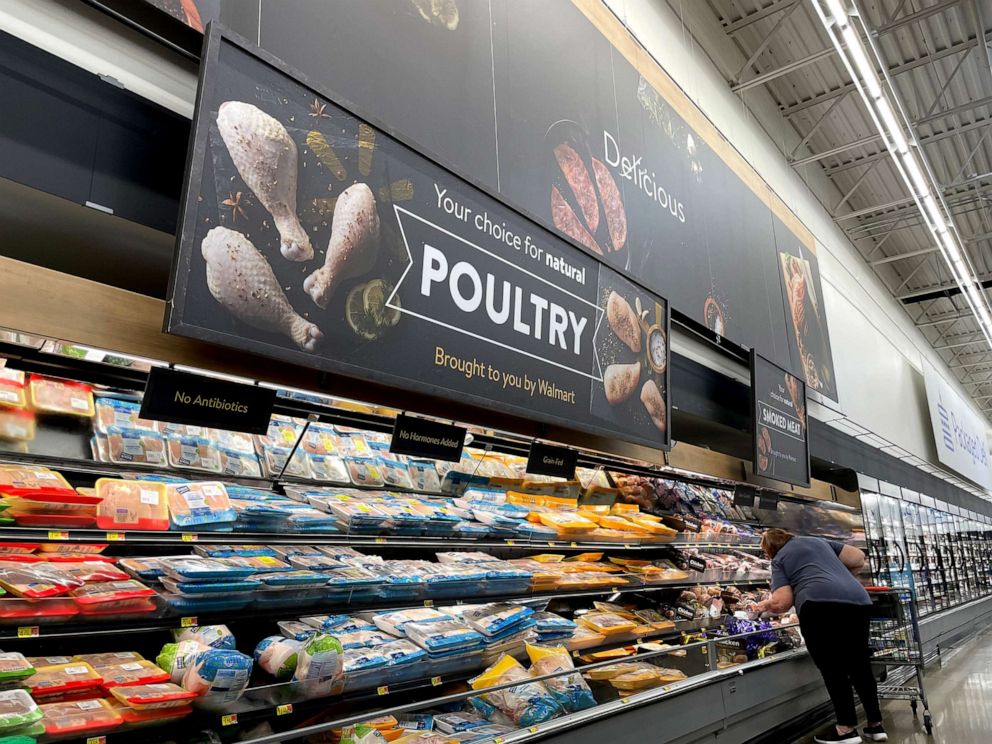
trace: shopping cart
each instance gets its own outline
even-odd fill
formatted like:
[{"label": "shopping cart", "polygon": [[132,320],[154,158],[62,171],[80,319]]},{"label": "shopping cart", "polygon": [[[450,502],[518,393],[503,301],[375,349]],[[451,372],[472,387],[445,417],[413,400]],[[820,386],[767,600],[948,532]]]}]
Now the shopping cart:
[{"label": "shopping cart", "polygon": [[925,660],[920,633],[919,620],[914,593],[910,588],[872,588],[868,589],[873,602],[870,629],[870,645],[873,652],[872,663],[882,668],[882,678],[878,688],[879,699],[909,700],[915,716],[918,711],[918,703],[922,703],[924,724],[927,735],[932,735],[933,724],[925,691],[923,676]]}]

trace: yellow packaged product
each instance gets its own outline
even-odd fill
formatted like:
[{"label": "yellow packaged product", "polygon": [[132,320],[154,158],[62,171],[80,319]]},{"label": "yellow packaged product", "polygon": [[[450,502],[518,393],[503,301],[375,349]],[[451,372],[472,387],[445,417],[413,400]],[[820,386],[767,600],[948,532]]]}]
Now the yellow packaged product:
[{"label": "yellow packaged product", "polygon": [[537,494],[526,493],[518,491],[507,491],[507,502],[512,504],[524,506],[545,506],[545,497],[541,495]]},{"label": "yellow packaged product", "polygon": [[588,613],[579,618],[578,622],[592,629],[597,632],[607,636],[631,632],[638,624],[615,613],[599,612]]},{"label": "yellow packaged product", "polygon": [[567,562],[587,562],[591,563],[601,561],[604,555],[602,552],[591,552],[587,553],[582,553],[569,557],[564,560]]},{"label": "yellow packaged product", "polygon": [[606,636],[597,632],[590,628],[579,624],[571,637],[567,643],[567,647],[570,651],[587,649],[596,647],[602,645],[606,642]]},{"label": "yellow packaged product", "polygon": [[640,512],[638,504],[630,504],[619,502],[612,505],[610,512],[611,515],[616,516],[629,516]]},{"label": "yellow packaged product", "polygon": [[566,556],[562,554],[539,554],[530,557],[530,560],[540,563],[557,563],[565,560]]},{"label": "yellow packaged product", "polygon": [[612,659],[628,658],[637,654],[637,646],[623,646],[602,651],[595,651],[585,654],[579,658],[586,663],[592,663],[606,661]]},{"label": "yellow packaged product", "polygon": [[542,524],[555,529],[561,534],[581,534],[596,529],[596,524],[580,516],[574,512],[547,512],[545,513],[540,513],[539,517]]},{"label": "yellow packaged product", "polygon": [[607,602],[595,601],[593,604],[595,610],[603,612],[613,613],[633,621],[637,619],[636,614],[625,607],[611,602]]},{"label": "yellow packaged product", "polygon": [[678,670],[671,669],[645,664],[644,665],[610,678],[610,684],[620,691],[635,691],[672,683],[685,679],[686,675]]},{"label": "yellow packaged product", "polygon": [[670,535],[674,537],[678,534],[677,531],[663,524],[659,521],[654,521],[647,515],[639,515],[630,516],[629,521],[638,527],[656,535]]},{"label": "yellow packaged product", "polygon": [[600,528],[612,529],[627,533],[640,534],[648,534],[648,531],[642,528],[624,517],[613,515],[602,517],[599,524]]},{"label": "yellow packaged product", "polygon": [[590,511],[584,508],[580,508],[577,513],[582,517],[592,522],[597,525],[599,525],[603,516],[602,514],[596,512]]},{"label": "yellow packaged product", "polygon": [[578,499],[573,497],[557,495],[547,495],[544,500],[544,505],[552,508],[575,511],[578,507]]}]

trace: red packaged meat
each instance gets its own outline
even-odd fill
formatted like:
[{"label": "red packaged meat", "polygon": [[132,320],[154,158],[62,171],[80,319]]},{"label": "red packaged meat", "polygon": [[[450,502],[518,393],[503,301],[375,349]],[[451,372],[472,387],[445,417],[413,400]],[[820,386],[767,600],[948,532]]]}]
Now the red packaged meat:
[{"label": "red packaged meat", "polygon": [[74,701],[45,704],[41,706],[44,715],[42,722],[45,727],[45,733],[50,736],[82,736],[115,728],[123,723],[123,718],[105,699]]},{"label": "red packaged meat", "polygon": [[46,498],[51,501],[76,499],[78,495],[60,473],[41,466],[21,465],[0,465],[0,494],[7,497],[30,498],[36,500]]},{"label": "red packaged meat", "polygon": [[44,563],[35,563],[24,565],[6,561],[0,564],[0,587],[15,597],[37,599],[60,596],[83,586],[83,582],[60,573],[51,566]]},{"label": "red packaged meat", "polygon": [[132,686],[117,687],[111,690],[111,694],[119,701],[135,709],[144,711],[157,709],[180,708],[186,706],[197,697],[197,693],[188,691],[176,684],[169,682],[159,682]]},{"label": "red packaged meat", "polygon": [[[12,441],[30,441],[34,439],[36,429],[34,413],[28,410],[13,408],[0,407],[0,439]],[[2,385],[0,385],[0,396],[3,392]]]},{"label": "red packaged meat", "polygon": [[149,611],[149,604],[153,610],[155,605],[147,600],[156,595],[156,591],[133,579],[126,580],[87,584],[71,591],[71,595],[84,613],[107,613],[129,611]]},{"label": "red packaged meat", "polygon": [[91,386],[85,383],[49,378],[37,375],[31,375],[29,385],[32,405],[36,412],[86,417],[91,418],[95,415],[94,401]]},{"label": "red packaged meat", "polygon": [[75,661],[37,667],[34,675],[24,680],[24,686],[28,687],[33,696],[44,695],[52,695],[67,692],[74,692],[99,687],[103,682],[102,678],[88,663]]},{"label": "red packaged meat", "polygon": [[95,669],[103,679],[103,685],[107,690],[120,686],[131,686],[136,685],[145,686],[160,683],[164,683],[170,681],[170,674],[164,671],[152,662],[143,660],[126,660],[113,664],[101,666]]}]

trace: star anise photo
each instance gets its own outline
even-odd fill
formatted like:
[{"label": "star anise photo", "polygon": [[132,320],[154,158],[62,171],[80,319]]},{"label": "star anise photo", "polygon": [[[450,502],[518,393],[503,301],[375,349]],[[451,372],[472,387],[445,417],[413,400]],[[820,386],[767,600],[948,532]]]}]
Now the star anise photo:
[{"label": "star anise photo", "polygon": [[315,119],[330,118],[330,114],[327,111],[327,104],[319,101],[319,99],[315,99],[311,106],[309,115]]},{"label": "star anise photo", "polygon": [[246,213],[241,205],[242,193],[240,191],[236,193],[230,193],[228,198],[222,201],[221,204],[230,209],[232,223],[236,223],[239,215],[244,219],[248,219]]}]

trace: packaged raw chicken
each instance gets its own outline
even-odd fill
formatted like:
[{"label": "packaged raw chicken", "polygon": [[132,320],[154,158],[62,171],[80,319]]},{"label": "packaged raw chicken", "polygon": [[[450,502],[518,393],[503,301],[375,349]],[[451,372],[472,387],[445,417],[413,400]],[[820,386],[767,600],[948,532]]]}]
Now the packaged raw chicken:
[{"label": "packaged raw chicken", "polygon": [[111,707],[107,701],[102,699],[93,699],[70,702],[60,702],[41,705],[46,735],[54,737],[65,737],[69,736],[84,737],[94,733],[110,730],[124,723],[121,715]]},{"label": "packaged raw chicken", "polygon": [[325,455],[341,455],[341,447],[340,440],[333,426],[319,423],[312,423],[304,435],[301,445],[308,454]]},{"label": "packaged raw chicken", "polygon": [[[0,406],[0,439],[11,441],[32,441],[35,437],[36,429],[34,413],[28,410],[17,408],[8,408]],[[0,387],[0,395],[2,395],[2,387]]]},{"label": "packaged raw chicken", "polygon": [[166,644],[156,658],[156,665],[165,671],[169,672],[171,681],[176,684],[180,684],[189,668],[193,665],[194,661],[198,655],[209,647],[205,646],[197,640],[186,640],[176,643]]},{"label": "packaged raw chicken", "polygon": [[346,456],[355,456],[362,457],[370,455],[372,451],[364,434],[357,430],[352,429],[338,428],[338,443],[342,454]]},{"label": "packaged raw chicken", "polygon": [[119,652],[106,652],[83,654],[77,654],[69,660],[86,662],[99,672],[100,668],[106,666],[111,666],[123,662],[143,660],[144,657],[139,653],[132,651],[123,651]]},{"label": "packaged raw chicken", "polygon": [[6,685],[31,676],[36,672],[31,663],[19,652],[0,652],[0,685]]},{"label": "packaged raw chicken", "polygon": [[87,662],[71,661],[44,666],[37,666],[35,674],[25,680],[24,685],[29,689],[34,697],[68,692],[74,692],[99,687],[103,681],[101,676]]},{"label": "packaged raw chicken", "polygon": [[159,466],[163,466],[167,463],[164,438],[156,432],[137,429],[115,427],[110,428],[107,434],[107,454],[110,462],[118,464],[143,464]]},{"label": "packaged raw chicken", "polygon": [[156,429],[155,422],[139,418],[140,404],[133,401],[98,395],[95,399],[95,414],[94,427],[99,433],[107,434],[111,427],[131,429],[139,429],[151,431]]},{"label": "packaged raw chicken", "polygon": [[290,459],[291,447],[264,445],[259,454],[264,476],[270,478],[275,478],[284,475],[304,479],[310,479],[309,463],[306,452],[298,447]]},{"label": "packaged raw chicken", "polygon": [[31,599],[41,599],[60,596],[83,586],[83,582],[57,571],[52,565],[44,563],[35,563],[25,564],[13,562],[2,562],[0,566],[0,586],[9,594],[15,597]]},{"label": "packaged raw chicken", "polygon": [[298,655],[306,640],[293,640],[280,635],[263,638],[256,647],[253,655],[256,663],[264,670],[279,680],[287,680],[292,677],[297,667]]},{"label": "packaged raw chicken", "polygon": [[[518,661],[510,656],[504,655],[493,665],[488,668],[480,675],[469,682],[472,689],[483,691],[480,697],[486,704],[494,707],[518,726],[527,727],[550,720],[561,713],[561,708],[543,683],[531,681],[530,675]],[[489,692],[483,692],[488,688],[518,681],[523,683],[515,687]]]},{"label": "packaged raw chicken", "polygon": [[219,447],[218,452],[220,464],[220,473],[227,476],[244,477],[251,477],[256,478],[261,477],[261,467],[257,457],[252,451],[247,453],[224,447]]},{"label": "packaged raw chicken", "polygon": [[373,457],[361,457],[354,456],[345,458],[345,462],[351,482],[357,486],[374,487],[382,487],[384,483],[378,459]]},{"label": "packaged raw chicken", "polygon": [[55,565],[57,571],[81,582],[101,582],[124,581],[129,579],[129,574],[116,567],[112,561],[92,560],[85,560],[85,556],[64,556],[70,560],[58,560]]},{"label": "packaged raw chicken", "polygon": [[608,636],[623,633],[631,632],[637,627],[637,623],[614,613],[602,612],[592,612],[584,615],[577,621],[596,632]]},{"label": "packaged raw chicken", "polygon": [[218,434],[217,430],[201,426],[174,423],[170,422],[154,421],[154,427],[156,431],[166,437],[171,436],[204,437],[211,439],[216,439]]},{"label": "packaged raw chicken", "polygon": [[131,708],[141,711],[179,708],[187,705],[197,697],[196,693],[186,690],[172,682],[156,682],[152,683],[113,687],[110,691],[114,698]]},{"label": "packaged raw chicken", "polygon": [[387,488],[399,488],[409,490],[413,489],[413,483],[407,465],[399,460],[380,456],[376,458],[384,483]]},{"label": "packaged raw chicken", "polygon": [[233,650],[207,648],[197,653],[183,677],[182,687],[198,695],[196,702],[198,706],[212,710],[222,710],[241,697],[248,683],[252,667],[252,658]]},{"label": "packaged raw chicken", "polygon": [[319,633],[304,643],[298,654],[298,660],[293,679],[299,683],[308,697],[320,697],[330,694],[339,684],[343,669],[343,661],[344,649],[334,636]]},{"label": "packaged raw chicken", "polygon": [[95,412],[91,385],[83,383],[46,377],[31,374],[29,384],[32,406],[36,412],[86,417],[93,417]]},{"label": "packaged raw chicken", "polygon": [[[136,728],[144,726],[157,726],[176,721],[191,714],[193,710],[188,700],[181,706],[165,708],[150,708],[140,710],[120,701],[116,697],[107,701],[110,706],[122,717],[124,724]],[[121,691],[133,688],[114,688]]]},{"label": "packaged raw chicken", "polygon": [[421,460],[411,459],[408,463],[408,469],[413,485],[413,489],[419,491],[427,493],[439,493],[441,489],[440,478],[434,463],[429,460]]},{"label": "packaged raw chicken", "polygon": [[544,684],[565,712],[572,713],[596,706],[596,701],[590,689],[581,676],[575,672],[571,657],[566,649],[560,646],[552,647],[527,644],[526,648],[531,664],[531,673],[535,676],[554,674],[559,676],[544,680]]},{"label": "packaged raw chicken", "polygon": [[0,692],[0,735],[5,736],[4,732],[34,723],[42,718],[43,713],[28,693],[20,689],[15,689]]},{"label": "packaged raw chicken", "polygon": [[116,581],[87,584],[69,592],[84,614],[107,614],[149,612],[156,610],[155,604],[149,599],[157,595],[154,590],[135,580],[130,579],[122,581]]},{"label": "packaged raw chicken", "polygon": [[217,446],[210,440],[204,437],[198,437],[170,435],[166,438],[166,443],[169,463],[172,467],[206,472],[217,473],[221,471],[220,455]]},{"label": "packaged raw chicken", "polygon": [[206,482],[192,481],[184,483],[169,483],[166,488],[170,517],[173,525],[180,528],[209,524],[232,523],[238,518],[231,505],[225,486],[219,482]]},{"label": "packaged raw chicken", "polygon": [[65,501],[75,500],[78,494],[68,483],[60,473],[41,466],[23,465],[0,465],[0,496],[27,498],[34,500]]},{"label": "packaged raw chicken", "polygon": [[24,373],[17,370],[3,368],[0,378],[0,407],[23,409],[27,407],[27,390]]},{"label": "packaged raw chicken", "polygon": [[[219,448],[231,450],[245,454],[255,454],[255,445],[251,435],[246,433],[223,430],[208,430],[212,433],[212,437],[217,444]],[[203,434],[208,437],[211,435]]]},{"label": "packaged raw chicken", "polygon": [[108,689],[120,686],[145,685],[157,683],[168,682],[171,675],[149,661],[142,659],[137,660],[122,660],[114,664],[103,665],[95,668],[103,679],[103,687]]},{"label": "packaged raw chicken", "polygon": [[236,645],[234,636],[226,625],[207,625],[172,630],[175,642],[194,640],[208,647],[227,649],[235,649]]},{"label": "packaged raw chicken", "polygon": [[540,512],[539,517],[542,524],[557,530],[559,534],[581,534],[595,529],[597,524],[581,516],[576,512]]},{"label": "packaged raw chicken", "polygon": [[101,500],[97,507],[97,526],[102,529],[114,530],[118,529],[169,530],[169,511],[165,483],[152,481],[100,478],[95,485],[96,491]]},{"label": "packaged raw chicken", "polygon": [[307,458],[311,478],[318,481],[350,485],[351,481],[348,473],[348,469],[343,459],[338,455],[308,453]]}]

